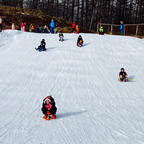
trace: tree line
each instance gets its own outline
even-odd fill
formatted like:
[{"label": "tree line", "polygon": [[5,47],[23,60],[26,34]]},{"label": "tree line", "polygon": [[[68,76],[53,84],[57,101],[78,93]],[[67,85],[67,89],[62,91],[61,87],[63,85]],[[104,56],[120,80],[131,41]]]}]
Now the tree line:
[{"label": "tree line", "polygon": [[51,16],[60,17],[61,17],[66,20],[73,22],[74,21],[79,25],[88,29],[96,29],[96,26],[98,22],[113,24],[119,24],[121,20],[125,22],[123,23],[132,23],[130,24],[139,23],[144,23],[144,0],[0,0],[0,4],[24,8],[34,9],[38,9]]}]

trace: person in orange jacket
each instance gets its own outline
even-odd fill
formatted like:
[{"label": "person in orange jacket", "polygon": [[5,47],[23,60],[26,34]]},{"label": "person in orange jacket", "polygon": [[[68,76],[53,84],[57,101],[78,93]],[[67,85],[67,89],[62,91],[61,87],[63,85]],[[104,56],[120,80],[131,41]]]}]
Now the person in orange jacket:
[{"label": "person in orange jacket", "polygon": [[74,33],[79,34],[79,28],[77,24],[76,27],[76,32]]},{"label": "person in orange jacket", "polygon": [[35,28],[33,24],[31,27],[33,33],[34,31],[35,33]]}]

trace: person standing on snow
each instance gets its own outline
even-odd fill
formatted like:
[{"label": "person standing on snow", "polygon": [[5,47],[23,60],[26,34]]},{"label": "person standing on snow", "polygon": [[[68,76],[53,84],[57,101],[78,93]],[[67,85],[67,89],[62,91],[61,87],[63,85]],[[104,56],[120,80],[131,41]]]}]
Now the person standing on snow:
[{"label": "person standing on snow", "polygon": [[11,28],[13,30],[15,30],[15,26],[13,22]]},{"label": "person standing on snow", "polygon": [[52,94],[48,94],[48,96],[43,100],[42,109],[41,109],[44,115],[43,118],[47,120],[50,120],[50,117],[52,119],[56,119],[56,115],[57,107],[56,109],[54,98],[50,95]]},{"label": "person standing on snow", "polygon": [[54,33],[55,23],[53,19],[52,18],[50,25],[50,30],[53,35]]},{"label": "person standing on snow", "polygon": [[25,29],[26,25],[26,22],[25,22],[21,24],[21,31],[26,32],[26,27]]},{"label": "person standing on snow", "polygon": [[102,35],[104,35],[104,31],[103,26],[100,26],[99,30],[99,34]]},{"label": "person standing on snow", "polygon": [[123,37],[124,33],[124,22],[122,21],[120,21],[121,24],[120,27],[121,34]]},{"label": "person standing on snow", "polygon": [[74,33],[79,34],[79,27],[80,26],[76,25],[76,32]]},{"label": "person standing on snow", "polygon": [[72,32],[75,32],[75,26],[76,28],[75,22],[73,22],[72,27]]},{"label": "person standing on snow", "polygon": [[0,16],[0,33],[2,30],[2,18]]}]

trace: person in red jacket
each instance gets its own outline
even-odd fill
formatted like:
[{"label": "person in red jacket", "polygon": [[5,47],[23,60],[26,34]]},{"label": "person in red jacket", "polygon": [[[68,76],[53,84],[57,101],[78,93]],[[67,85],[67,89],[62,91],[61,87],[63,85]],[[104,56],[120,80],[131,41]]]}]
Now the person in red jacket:
[{"label": "person in red jacket", "polygon": [[75,32],[75,26],[76,28],[75,22],[73,22],[72,27],[72,32]]}]

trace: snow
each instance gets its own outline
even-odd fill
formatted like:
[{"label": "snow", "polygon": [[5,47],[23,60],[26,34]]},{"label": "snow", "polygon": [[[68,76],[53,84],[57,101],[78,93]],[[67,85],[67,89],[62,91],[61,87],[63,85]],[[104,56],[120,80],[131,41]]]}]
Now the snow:
[{"label": "snow", "polygon": [[[57,34],[40,34],[6,30],[0,33],[0,144],[144,144],[144,85],[143,83],[144,79],[143,75],[144,69],[144,60],[143,56],[144,52],[144,41],[138,38],[107,35],[102,36],[94,34],[81,34],[84,40],[84,47],[78,48],[76,45],[78,35],[74,34],[64,34],[65,38],[65,42],[59,42]],[[55,99],[57,108],[58,108],[56,120],[45,121],[42,117],[43,115],[41,111],[42,101],[50,91]],[[118,74],[121,67],[125,67],[126,71],[131,79],[131,82],[124,83],[118,82]],[[34,48],[38,46],[43,37],[46,41],[47,52],[37,52]]]}]

